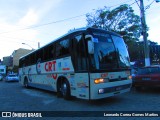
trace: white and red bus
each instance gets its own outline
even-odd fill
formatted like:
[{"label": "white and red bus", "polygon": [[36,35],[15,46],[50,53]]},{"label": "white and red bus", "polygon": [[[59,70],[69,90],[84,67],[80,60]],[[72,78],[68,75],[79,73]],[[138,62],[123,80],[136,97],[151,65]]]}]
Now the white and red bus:
[{"label": "white and red bus", "polygon": [[66,99],[68,99],[72,96],[83,99],[93,100],[112,96],[130,91],[132,81],[130,78],[130,64],[128,52],[125,44],[123,39],[118,34],[100,29],[90,28],[83,28],[71,31],[63,36],[34,51],[20,58],[19,63],[19,69],[20,83],[26,87],[34,87],[53,91],[57,92],[57,95],[62,96]]}]

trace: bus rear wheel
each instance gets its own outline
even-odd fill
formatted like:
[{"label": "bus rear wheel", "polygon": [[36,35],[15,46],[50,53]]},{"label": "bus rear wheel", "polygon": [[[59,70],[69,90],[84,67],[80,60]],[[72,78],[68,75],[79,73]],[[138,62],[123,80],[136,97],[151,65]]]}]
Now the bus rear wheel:
[{"label": "bus rear wheel", "polygon": [[63,80],[61,84],[61,93],[64,99],[68,100],[71,99],[70,90],[69,82],[67,80]]}]

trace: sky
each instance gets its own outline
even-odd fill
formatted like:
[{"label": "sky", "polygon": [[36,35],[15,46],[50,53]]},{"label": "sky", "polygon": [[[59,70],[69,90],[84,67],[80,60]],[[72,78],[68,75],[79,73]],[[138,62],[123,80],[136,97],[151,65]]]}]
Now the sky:
[{"label": "sky", "polygon": [[[90,13],[96,10],[105,6],[110,7],[113,9],[117,7],[122,4],[130,4],[134,3],[132,7],[135,12],[135,14],[140,15],[140,10],[138,4],[136,4],[134,0],[0,0],[0,59],[2,60],[3,57],[12,55],[13,51],[20,48],[29,49],[33,49],[31,48],[38,49],[38,41],[40,44],[40,46],[44,46],[44,45],[65,34],[71,29],[84,27],[87,25],[86,18],[85,14]],[[149,34],[148,39],[149,39],[160,44],[160,33],[159,35],[160,29],[160,3],[152,2],[155,0],[144,0],[144,5],[146,9],[146,22],[149,28]]]}]

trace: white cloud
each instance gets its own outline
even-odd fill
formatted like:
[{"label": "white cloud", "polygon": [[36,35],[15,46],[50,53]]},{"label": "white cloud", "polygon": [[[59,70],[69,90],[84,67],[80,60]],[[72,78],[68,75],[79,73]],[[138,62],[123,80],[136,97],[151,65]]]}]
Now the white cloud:
[{"label": "white cloud", "polygon": [[[42,1],[37,0],[33,1],[27,1],[27,3],[24,2],[24,9],[21,8],[23,7],[17,7],[19,6],[13,8],[7,9],[9,11],[5,14],[0,14],[0,17],[3,19],[0,19],[0,46],[1,50],[0,55],[0,59],[5,56],[10,56],[14,50],[18,49],[19,48],[23,48],[30,49],[28,46],[24,45],[22,45],[23,42],[31,46],[36,49],[37,47],[37,43],[41,41],[39,32],[41,32],[38,30],[44,30],[42,29],[31,29],[19,30],[21,29],[36,25],[43,24],[43,23],[41,20],[41,19],[46,17],[46,14],[52,10],[54,10],[58,5],[61,1],[62,0],[55,0],[57,1],[51,0],[46,0]],[[10,11],[15,14],[11,16],[10,14],[6,14]],[[2,11],[4,11],[2,13],[6,11],[7,10],[1,9],[2,7],[0,9]],[[20,13],[18,12],[18,13],[15,11],[21,11]],[[17,17],[12,17],[16,15]],[[43,22],[46,23],[46,22],[47,21]]]},{"label": "white cloud", "polygon": [[[27,26],[36,24],[38,20],[38,17],[34,11],[30,10],[29,10],[27,14],[22,18],[18,21],[19,25],[21,25],[21,27],[16,25],[11,24],[4,21],[0,21],[0,49],[1,47],[0,59],[5,56],[10,56],[14,50],[18,49],[24,47],[22,48],[30,49],[30,48],[21,44],[24,42],[34,47],[34,42],[35,40],[36,42],[36,37],[38,33],[38,31],[33,29],[19,30],[24,27],[22,26]],[[37,46],[35,47],[36,49],[37,47]],[[30,42],[31,41],[33,42]]]},{"label": "white cloud", "polygon": [[158,42],[159,45],[160,43],[159,30],[160,29],[156,27],[158,26],[152,26],[149,31],[149,38],[148,36],[149,40],[156,42]]},{"label": "white cloud", "polygon": [[37,13],[32,9],[29,9],[29,10],[24,17],[22,17],[19,21],[19,25],[25,26],[29,26],[33,25],[37,23],[39,18]]},{"label": "white cloud", "polygon": [[[149,28],[149,32],[148,30],[149,35],[148,39],[155,42],[159,42],[157,43],[160,44],[160,38],[159,34],[160,28],[158,27],[160,24],[159,23],[160,19],[160,15],[159,17],[157,14],[151,14],[149,19],[149,16],[147,16],[147,24]],[[151,18],[153,19],[150,19]]]}]

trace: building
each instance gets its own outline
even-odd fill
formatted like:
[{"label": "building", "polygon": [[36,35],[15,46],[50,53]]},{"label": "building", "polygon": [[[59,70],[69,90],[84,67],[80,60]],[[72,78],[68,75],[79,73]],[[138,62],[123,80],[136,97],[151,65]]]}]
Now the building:
[{"label": "building", "polygon": [[1,65],[5,65],[6,67],[6,72],[7,74],[8,70],[12,70],[13,66],[12,68],[13,64],[13,57],[11,56],[5,56],[7,57],[3,57],[3,61],[2,61]]},{"label": "building", "polygon": [[5,56],[7,57],[3,57],[3,59],[2,64],[8,66],[8,67],[12,67],[13,65],[13,57],[11,56]]},{"label": "building", "polygon": [[6,75],[6,65],[0,65],[0,75]]},{"label": "building", "polygon": [[13,67],[18,66],[19,66],[19,58],[35,50],[31,50],[20,48],[16,50],[14,50],[13,54],[12,52],[13,60]]}]

